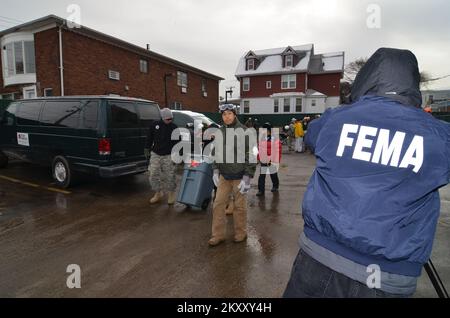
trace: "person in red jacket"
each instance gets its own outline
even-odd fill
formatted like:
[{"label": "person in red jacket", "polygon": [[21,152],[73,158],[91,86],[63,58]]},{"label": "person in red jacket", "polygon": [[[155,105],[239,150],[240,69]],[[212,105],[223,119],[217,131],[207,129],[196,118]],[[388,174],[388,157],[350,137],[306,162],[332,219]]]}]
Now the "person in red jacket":
[{"label": "person in red jacket", "polygon": [[267,134],[261,136],[258,147],[259,152],[258,159],[261,165],[260,176],[259,175],[258,185],[259,193],[258,191],[257,196],[261,197],[265,195],[265,183],[266,175],[270,174],[273,186],[271,191],[274,193],[278,192],[279,186],[278,170],[281,159],[282,147],[281,143],[279,139],[272,136],[272,125],[269,123],[265,123],[262,128],[267,129]]}]

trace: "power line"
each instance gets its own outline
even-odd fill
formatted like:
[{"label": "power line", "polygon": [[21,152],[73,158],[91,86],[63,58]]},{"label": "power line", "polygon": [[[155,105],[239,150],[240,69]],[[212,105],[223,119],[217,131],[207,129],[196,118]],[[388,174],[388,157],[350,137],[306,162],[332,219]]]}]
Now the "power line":
[{"label": "power line", "polygon": [[24,21],[13,18],[11,18],[4,16],[0,16],[1,19],[12,21],[9,23],[24,23]]}]

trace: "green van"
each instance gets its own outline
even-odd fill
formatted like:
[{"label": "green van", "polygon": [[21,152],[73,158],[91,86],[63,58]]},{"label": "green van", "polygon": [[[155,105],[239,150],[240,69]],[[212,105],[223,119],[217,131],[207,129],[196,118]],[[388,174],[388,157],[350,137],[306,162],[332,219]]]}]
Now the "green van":
[{"label": "green van", "polygon": [[22,100],[11,103],[0,116],[0,168],[5,168],[8,163],[8,158],[14,158],[52,167],[53,177],[57,185],[63,188],[68,188],[72,184],[78,173],[94,174],[101,177],[109,178],[146,172],[148,167],[148,162],[144,156],[144,151],[150,122],[161,118],[159,106],[154,102],[140,99],[105,96],[72,96],[70,97],[57,97]]}]

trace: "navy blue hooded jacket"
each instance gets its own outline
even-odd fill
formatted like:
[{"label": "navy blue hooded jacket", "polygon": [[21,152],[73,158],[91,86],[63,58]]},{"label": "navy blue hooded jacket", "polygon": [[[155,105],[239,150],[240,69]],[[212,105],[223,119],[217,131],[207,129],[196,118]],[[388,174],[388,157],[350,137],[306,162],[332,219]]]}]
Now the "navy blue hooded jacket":
[{"label": "navy blue hooded jacket", "polygon": [[440,199],[438,189],[449,182],[450,160],[450,125],[434,118],[420,108],[422,100],[419,85],[419,72],[416,58],[410,51],[391,49],[379,49],[369,60],[357,76],[352,91],[352,104],[329,110],[319,119],[310,123],[305,141],[314,151],[317,158],[317,167],[309,183],[303,202],[303,215],[305,223],[305,235],[318,244],[339,255],[365,266],[376,264],[385,272],[416,277],[420,276],[422,267],[430,257],[440,210]]}]

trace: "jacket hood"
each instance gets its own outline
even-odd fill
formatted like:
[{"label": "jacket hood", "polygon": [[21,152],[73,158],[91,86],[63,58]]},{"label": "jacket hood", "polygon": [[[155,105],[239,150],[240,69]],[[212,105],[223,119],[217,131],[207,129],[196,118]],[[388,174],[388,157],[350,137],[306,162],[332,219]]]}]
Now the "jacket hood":
[{"label": "jacket hood", "polygon": [[381,48],[374,53],[357,75],[352,87],[351,100],[353,103],[365,95],[373,95],[385,97],[395,100],[403,104],[417,107],[421,107],[422,103],[422,96],[420,90],[420,76],[417,59],[412,51],[388,48]]}]

